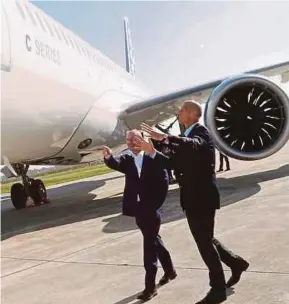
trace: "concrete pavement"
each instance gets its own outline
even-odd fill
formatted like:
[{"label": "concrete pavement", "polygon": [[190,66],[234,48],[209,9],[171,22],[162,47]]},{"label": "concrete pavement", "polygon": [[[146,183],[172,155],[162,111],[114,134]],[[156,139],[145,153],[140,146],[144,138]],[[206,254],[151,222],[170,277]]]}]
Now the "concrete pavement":
[{"label": "concrete pavement", "polygon": [[[52,204],[18,211],[14,210],[9,199],[1,202],[2,236],[2,280],[2,304],[38,304],[79,303],[122,304],[137,303],[136,294],[143,289],[144,271],[142,264],[142,239],[133,219],[120,215],[121,199],[124,182],[122,174],[114,173],[105,176],[97,177],[52,188],[48,191]],[[265,160],[250,162],[232,161],[232,171],[218,174],[218,182],[222,197],[222,208],[218,212],[216,223],[216,236],[232,250],[248,259],[250,267],[234,290],[227,291],[230,295],[225,303],[244,304],[266,304],[289,303],[289,153],[289,144],[278,153]],[[170,304],[181,303],[193,303],[204,295],[208,289],[208,272],[200,257],[179,204],[178,187],[173,185],[165,205],[165,214],[161,232],[162,238],[170,251],[178,273],[177,279],[159,289],[159,295],[149,302]],[[230,272],[225,266],[226,276],[230,277]],[[164,273],[159,269],[158,278]]]}]

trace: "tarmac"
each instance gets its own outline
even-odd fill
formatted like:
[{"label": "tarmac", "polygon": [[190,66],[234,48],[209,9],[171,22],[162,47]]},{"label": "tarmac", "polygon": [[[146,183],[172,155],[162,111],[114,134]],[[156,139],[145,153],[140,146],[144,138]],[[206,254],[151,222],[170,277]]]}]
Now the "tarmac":
[{"label": "tarmac", "polygon": [[[124,182],[123,176],[117,172],[58,186],[47,190],[52,204],[15,211],[9,199],[3,199],[1,203],[2,237],[2,250],[1,295],[3,304],[91,304],[119,304],[142,303],[135,298],[144,286],[144,271],[142,263],[142,237],[133,219],[121,215],[121,201]],[[215,236],[232,250],[249,261],[250,267],[243,275],[240,282],[228,291],[227,304],[270,304],[289,303],[289,143],[275,155],[263,160],[250,162],[231,160],[232,171],[217,174],[222,200],[222,208],[217,212]],[[160,233],[172,256],[178,275],[176,279],[158,289],[159,293],[149,303],[181,304],[194,303],[205,295],[209,288],[208,272],[200,257],[179,203],[179,191],[177,185],[172,185],[165,205],[163,222]],[[230,277],[230,270],[224,265],[226,277]],[[158,279],[164,274],[159,267]]]}]

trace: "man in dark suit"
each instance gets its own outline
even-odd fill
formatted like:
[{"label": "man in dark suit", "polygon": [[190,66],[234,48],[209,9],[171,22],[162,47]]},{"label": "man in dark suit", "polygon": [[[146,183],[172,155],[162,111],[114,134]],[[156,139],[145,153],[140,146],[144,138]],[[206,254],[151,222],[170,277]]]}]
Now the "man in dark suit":
[{"label": "man in dark suit", "polygon": [[[206,127],[202,126],[198,122],[202,114],[202,110],[200,105],[193,101],[186,101],[180,110],[179,115],[179,122],[186,127],[185,137],[181,137],[161,134],[155,131],[148,125],[142,123],[142,130],[146,132],[154,139],[168,145],[171,150],[175,151],[173,157],[169,158],[155,150],[151,142],[146,142],[140,137],[136,137],[137,145],[163,166],[177,169],[179,174],[180,194],[180,199],[182,207],[185,212],[189,226],[203,260],[209,269],[209,273],[211,289],[205,297],[197,304],[217,304],[226,300],[226,286],[230,287],[238,282],[243,271],[247,269],[249,265],[243,258],[232,253],[214,237],[214,225],[216,209],[220,209],[220,195],[216,184],[215,167],[215,154],[214,145],[210,134]],[[231,268],[232,275],[226,284],[221,261]]]},{"label": "man in dark suit", "polygon": [[228,156],[227,156],[220,151],[219,152],[219,170],[216,172],[220,172],[223,171],[223,164],[225,159],[226,165],[226,171],[229,171],[230,169],[230,165]]},{"label": "man in dark suit", "polygon": [[[157,150],[170,158],[172,150],[171,152],[168,147],[169,146],[165,146],[161,143],[157,141],[152,140],[154,146],[156,150]],[[167,170],[169,178],[169,184],[175,184],[177,182],[176,178],[176,174],[174,171],[175,178],[173,175],[173,169],[169,168],[167,168]]]},{"label": "man in dark suit", "polygon": [[161,222],[162,206],[166,198],[168,190],[168,176],[167,171],[158,165],[157,161],[153,159],[142,151],[133,145],[133,140],[136,135],[141,136],[140,131],[134,130],[127,133],[127,145],[129,149],[128,153],[119,157],[113,156],[111,150],[107,147],[103,147],[104,160],[107,166],[125,174],[125,186],[123,198],[123,214],[129,216],[134,216],[137,224],[143,235],[143,249],[144,267],[146,272],[145,279],[145,289],[137,298],[143,300],[148,300],[157,295],[155,281],[157,270],[157,260],[159,259],[164,271],[164,275],[159,282],[161,286],[176,278],[177,275],[172,262],[169,252],[165,247],[159,233]]}]

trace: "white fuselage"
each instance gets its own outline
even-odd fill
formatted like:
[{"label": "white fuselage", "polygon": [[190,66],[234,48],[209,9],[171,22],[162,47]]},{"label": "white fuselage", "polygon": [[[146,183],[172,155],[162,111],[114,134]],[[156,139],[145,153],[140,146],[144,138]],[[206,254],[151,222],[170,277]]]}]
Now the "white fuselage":
[{"label": "white fuselage", "polygon": [[58,159],[57,163],[75,163],[86,160],[79,155],[84,152],[78,148],[79,143],[88,138],[93,139],[89,148],[105,144],[116,146],[122,143],[125,129],[117,120],[118,113],[126,107],[128,103],[137,102],[150,95],[132,76],[94,48],[29,2],[7,0],[2,3],[2,16],[4,25],[2,29],[2,43],[5,47],[1,51],[2,104],[1,131],[2,149],[1,164],[7,163],[24,162],[41,164],[52,158]]}]

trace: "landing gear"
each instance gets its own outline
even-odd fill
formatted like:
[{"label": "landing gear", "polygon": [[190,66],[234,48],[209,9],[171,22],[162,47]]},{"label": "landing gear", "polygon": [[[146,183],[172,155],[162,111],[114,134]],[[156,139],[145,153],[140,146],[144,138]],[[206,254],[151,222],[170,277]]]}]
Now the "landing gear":
[{"label": "landing gear", "polygon": [[20,183],[16,183],[12,185],[11,190],[11,199],[13,206],[17,209],[21,209],[26,207],[26,203],[28,198],[28,195],[26,194],[24,186]]},{"label": "landing gear", "polygon": [[49,200],[47,198],[47,192],[44,183],[39,179],[34,179],[27,176],[29,165],[17,164],[13,164],[13,167],[18,176],[20,176],[22,180],[22,183],[16,183],[12,185],[11,190],[11,199],[13,206],[17,209],[22,209],[29,206],[27,204],[29,196],[33,201],[32,206],[41,205],[45,203],[49,203]]}]

